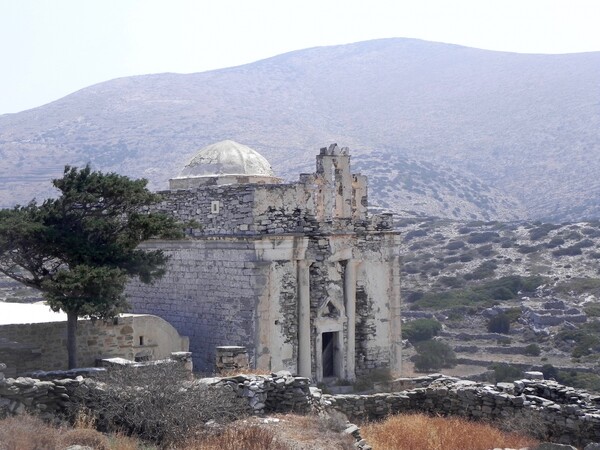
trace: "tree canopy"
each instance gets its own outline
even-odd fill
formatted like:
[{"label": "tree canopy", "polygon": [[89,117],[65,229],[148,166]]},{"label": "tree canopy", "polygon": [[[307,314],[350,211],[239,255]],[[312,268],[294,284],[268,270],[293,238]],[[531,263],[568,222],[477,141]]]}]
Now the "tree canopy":
[{"label": "tree canopy", "polygon": [[125,310],[127,304],[123,293],[129,277],[138,277],[142,282],[149,283],[163,275],[168,257],[158,250],[151,251],[138,248],[140,242],[153,238],[182,238],[182,226],[171,217],[150,211],[150,206],[160,200],[160,196],[149,191],[145,179],[134,180],[122,175],[94,171],[88,166],[82,169],[66,166],[63,177],[52,181],[61,194],[38,205],[33,201],[27,205],[0,211],[0,272],[26,285],[40,290],[53,310],[66,312],[68,317],[68,333],[69,367],[76,367],[76,353],[75,332],[78,317],[109,318]]}]

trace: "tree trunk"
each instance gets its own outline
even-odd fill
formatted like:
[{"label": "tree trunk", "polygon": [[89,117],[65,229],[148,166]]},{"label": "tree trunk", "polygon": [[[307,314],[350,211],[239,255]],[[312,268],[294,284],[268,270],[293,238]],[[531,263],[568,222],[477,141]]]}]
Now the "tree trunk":
[{"label": "tree trunk", "polygon": [[75,313],[67,312],[67,340],[68,362],[68,368],[72,369],[77,367],[77,335],[76,337],[78,315]]}]

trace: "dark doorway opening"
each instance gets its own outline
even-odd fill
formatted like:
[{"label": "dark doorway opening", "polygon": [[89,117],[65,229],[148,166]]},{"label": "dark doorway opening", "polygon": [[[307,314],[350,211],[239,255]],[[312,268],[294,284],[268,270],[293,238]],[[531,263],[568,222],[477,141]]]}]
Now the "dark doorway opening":
[{"label": "dark doorway opening", "polygon": [[336,366],[335,362],[336,356],[336,338],[337,333],[333,332],[326,332],[322,334],[322,354],[323,376],[324,378],[329,377],[336,377]]}]

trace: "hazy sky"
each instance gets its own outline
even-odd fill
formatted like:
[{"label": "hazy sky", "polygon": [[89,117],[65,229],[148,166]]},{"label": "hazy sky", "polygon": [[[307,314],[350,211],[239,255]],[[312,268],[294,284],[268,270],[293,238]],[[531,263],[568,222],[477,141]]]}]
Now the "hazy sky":
[{"label": "hazy sky", "polygon": [[0,113],[16,112],[44,104],[87,86],[121,76],[165,72],[191,73],[242,64],[296,49],[389,37],[409,37],[503,51],[534,53],[558,53],[600,51],[600,0],[328,0],[18,0],[0,0]]}]

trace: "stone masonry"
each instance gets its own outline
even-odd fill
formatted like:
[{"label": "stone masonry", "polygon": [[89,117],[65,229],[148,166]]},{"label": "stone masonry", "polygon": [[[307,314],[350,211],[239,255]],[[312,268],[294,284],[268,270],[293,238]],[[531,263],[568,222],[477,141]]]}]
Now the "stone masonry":
[{"label": "stone masonry", "polygon": [[[185,221],[193,221],[185,241],[151,241],[144,244],[145,248],[160,249],[171,257],[165,278],[150,286],[132,282],[127,289],[128,298],[135,312],[155,314],[166,319],[182,334],[189,336],[195,366],[199,371],[213,372],[216,346],[246,346],[250,367],[272,371],[284,370],[318,380],[330,377],[351,379],[378,366],[398,370],[401,359],[399,235],[392,229],[391,217],[386,215],[372,216],[368,214],[367,180],[363,175],[351,173],[349,150],[334,145],[321,149],[317,157],[315,174],[301,174],[297,183],[281,183],[269,170],[247,173],[247,167],[268,167],[268,163],[254,151],[229,140],[201,150],[179,177],[171,180],[171,190],[162,192],[163,200],[155,209]],[[202,161],[211,161],[208,167],[202,167]]]},{"label": "stone masonry", "polygon": [[[283,371],[266,376],[241,375],[233,377],[200,379],[196,382],[210,385],[234,392],[240,397],[247,399],[250,411],[259,415],[275,412],[304,412],[334,409],[346,414],[350,420],[360,421],[381,419],[390,414],[417,412],[438,415],[459,415],[469,419],[495,422],[507,419],[521,421],[521,425],[548,436],[553,440],[582,447],[593,442],[600,442],[600,396],[595,395],[550,381],[525,379],[513,382],[490,385],[443,376],[438,374],[414,379],[400,379],[392,383],[398,391],[364,395],[323,395],[320,390],[309,386],[309,379],[302,377],[294,377],[289,372]],[[68,403],[81,401],[75,393],[78,386],[85,382],[83,378],[43,381],[31,378],[3,379],[0,374],[0,417],[32,411],[50,416],[61,413]]]}]

